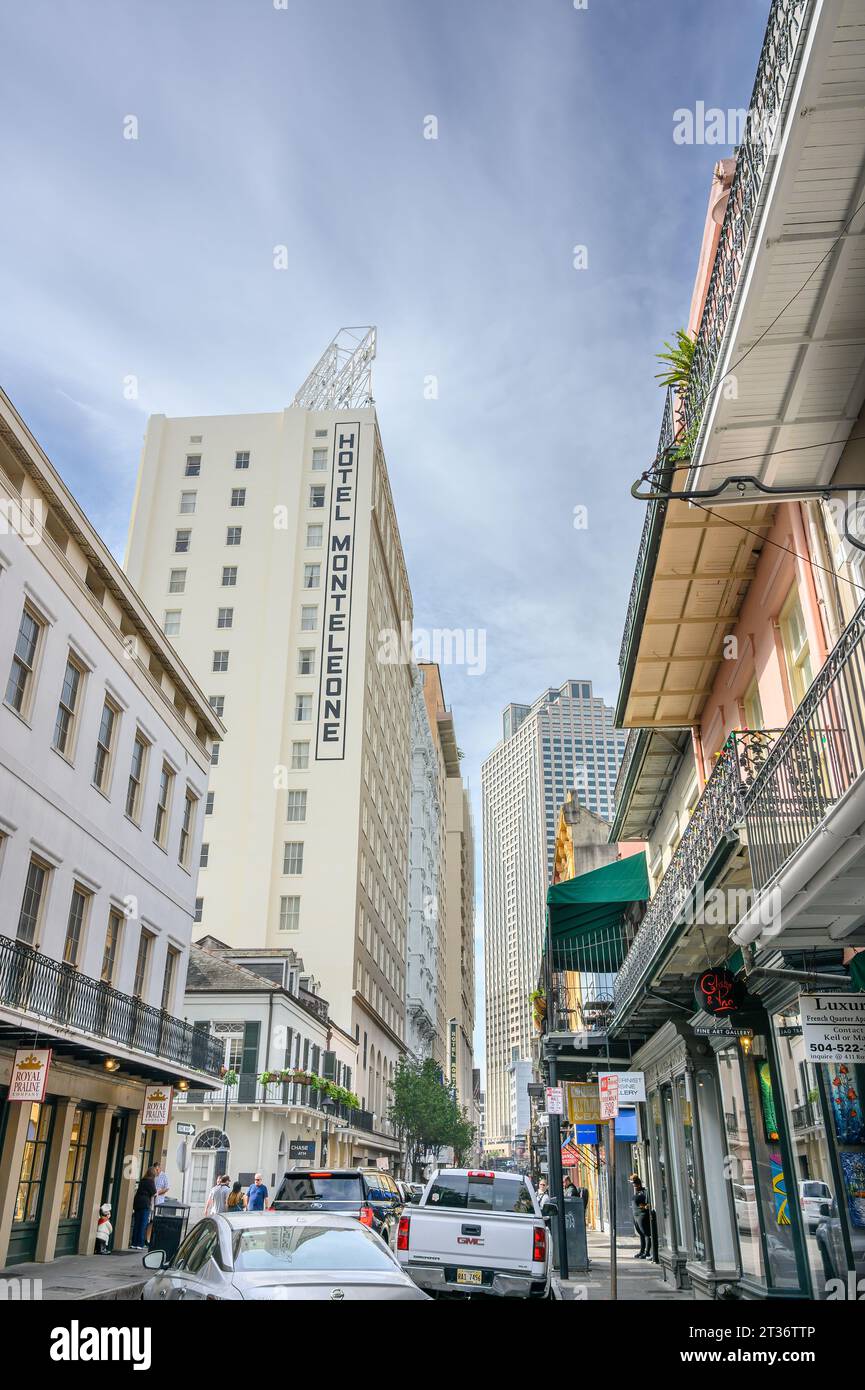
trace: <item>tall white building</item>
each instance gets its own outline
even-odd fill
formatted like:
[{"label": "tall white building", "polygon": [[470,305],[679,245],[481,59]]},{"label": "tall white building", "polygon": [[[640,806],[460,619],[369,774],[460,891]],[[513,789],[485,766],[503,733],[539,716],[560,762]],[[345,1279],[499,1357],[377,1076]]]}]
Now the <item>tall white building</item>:
[{"label": "tall white building", "polygon": [[485,1128],[488,1144],[511,1139],[508,1068],[513,1056],[530,1057],[532,1031],[530,994],[536,983],[544,928],[546,892],[553,873],[557,814],[568,788],[575,788],[583,804],[607,819],[612,811],[615,783],[626,735],[613,727],[613,710],[593,694],[590,681],[567,681],[558,689],[546,689],[531,705],[509,704],[503,712],[503,738],[482,765],[486,1038],[487,1067]]},{"label": "tall white building", "polygon": [[355,1091],[380,1124],[388,1106],[387,1082],[406,1043],[405,997],[408,907],[411,669],[380,636],[412,629],[411,596],[369,380],[374,333],[345,331],[331,345],[289,408],[270,413],[169,419],[156,415],[148,422],[128,543],[127,570],[225,721],[227,735],[211,774],[198,891],[201,928],[231,946],[292,946],[322,985],[334,1018],[358,1037],[360,1062]]},{"label": "tall white building", "polygon": [[442,1060],[444,1041],[441,1024],[445,1003],[439,984],[440,959],[439,924],[440,892],[443,888],[442,875],[443,807],[441,803],[438,753],[430,725],[424,691],[424,676],[415,668],[413,676],[411,739],[411,803],[407,985],[407,1041],[412,1054],[418,1059],[435,1056]]}]

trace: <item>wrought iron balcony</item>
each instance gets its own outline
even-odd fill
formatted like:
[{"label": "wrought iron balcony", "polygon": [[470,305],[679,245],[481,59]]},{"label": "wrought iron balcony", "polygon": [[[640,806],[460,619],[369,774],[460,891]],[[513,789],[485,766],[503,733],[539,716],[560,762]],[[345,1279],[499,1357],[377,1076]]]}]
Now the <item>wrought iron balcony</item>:
[{"label": "wrought iron balcony", "polygon": [[780,730],[734,731],[726,740],[696,808],[650,903],[616,978],[614,996],[613,1019],[619,1020],[667,944],[683,911],[721,844],[744,821],[746,797],[779,734]]},{"label": "wrought iron balcony", "polygon": [[[300,1108],[316,1112],[320,1110],[321,1092],[290,1081],[264,1085],[257,1074],[241,1072],[236,1083],[206,1088],[196,1088],[177,1095],[175,1101],[188,1106],[204,1106],[214,1109],[241,1104],[285,1108]],[[339,1103],[329,1114],[330,1121],[344,1127],[371,1133],[375,1130],[373,1113]],[[218,1040],[218,1049],[221,1061],[224,1050],[223,1042]]]},{"label": "wrought iron balcony", "polygon": [[81,1034],[83,1042],[103,1042],[109,1049],[112,1044],[212,1077],[218,1075],[223,1056],[223,1045],[205,1031],[112,988],[5,935],[0,935],[0,1005],[24,1015],[28,1023],[32,1020],[53,1023]]}]

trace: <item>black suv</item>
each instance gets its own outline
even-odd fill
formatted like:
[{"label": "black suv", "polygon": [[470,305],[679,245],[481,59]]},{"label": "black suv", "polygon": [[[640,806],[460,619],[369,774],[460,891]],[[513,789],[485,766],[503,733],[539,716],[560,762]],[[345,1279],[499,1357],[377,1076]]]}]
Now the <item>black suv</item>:
[{"label": "black suv", "polygon": [[391,1247],[404,1203],[396,1181],[386,1172],[375,1169],[293,1169],[285,1173],[272,1204],[275,1210],[325,1210],[353,1216],[378,1233]]}]

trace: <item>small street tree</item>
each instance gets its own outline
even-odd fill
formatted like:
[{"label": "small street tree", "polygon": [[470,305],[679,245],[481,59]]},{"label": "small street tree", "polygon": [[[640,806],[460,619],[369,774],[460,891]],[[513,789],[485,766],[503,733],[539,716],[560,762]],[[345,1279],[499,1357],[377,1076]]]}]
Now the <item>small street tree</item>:
[{"label": "small street tree", "polygon": [[388,1113],[405,1156],[404,1169],[413,1179],[417,1177],[424,1155],[431,1152],[436,1158],[443,1147],[453,1147],[458,1163],[470,1149],[474,1138],[474,1128],[443,1081],[440,1067],[431,1057],[420,1062],[402,1057],[390,1086],[391,1098]]}]

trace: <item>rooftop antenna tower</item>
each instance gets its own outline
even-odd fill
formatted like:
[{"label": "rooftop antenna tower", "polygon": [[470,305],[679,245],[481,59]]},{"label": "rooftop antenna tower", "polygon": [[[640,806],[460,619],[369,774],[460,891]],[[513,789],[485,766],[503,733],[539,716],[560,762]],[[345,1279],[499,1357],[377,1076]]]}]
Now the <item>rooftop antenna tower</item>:
[{"label": "rooftop antenna tower", "polygon": [[292,406],[313,410],[337,410],[363,408],[374,405],[371,379],[372,363],[376,354],[376,328],[371,326],[341,328],[326,349],[294,397]]}]

